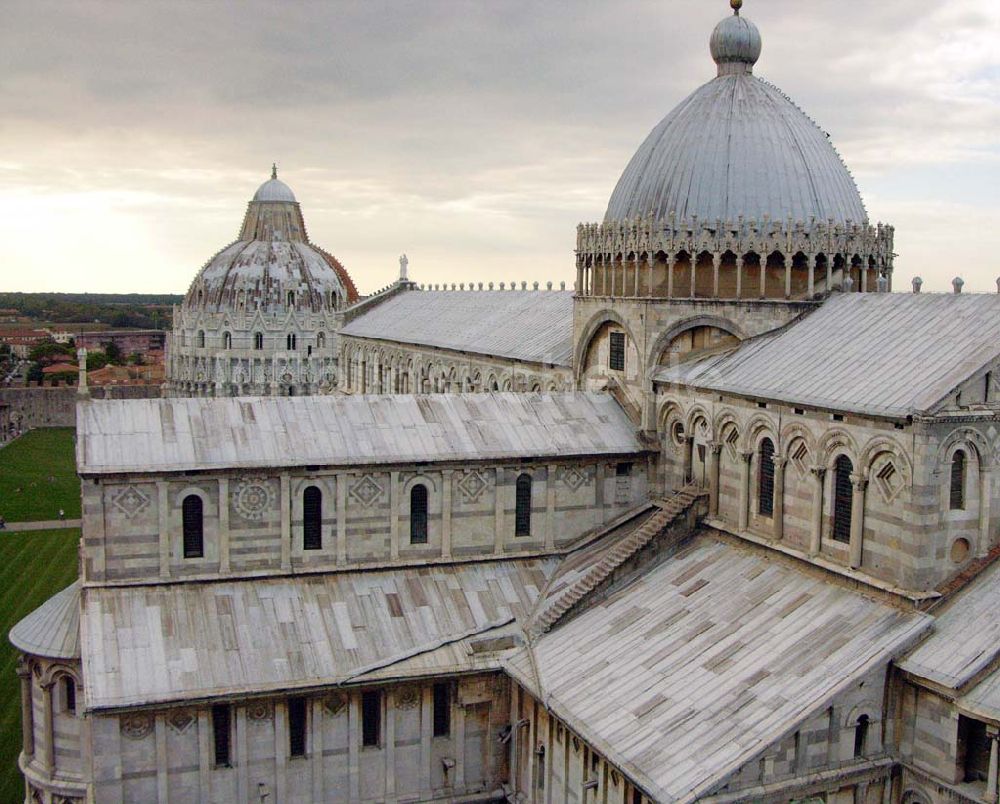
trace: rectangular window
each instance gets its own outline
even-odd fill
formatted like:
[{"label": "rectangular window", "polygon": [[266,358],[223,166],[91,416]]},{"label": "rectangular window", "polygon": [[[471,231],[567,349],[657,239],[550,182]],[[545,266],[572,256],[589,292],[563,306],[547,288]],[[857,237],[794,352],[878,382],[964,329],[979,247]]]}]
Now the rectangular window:
[{"label": "rectangular window", "polygon": [[220,704],[212,706],[212,724],[214,743],[214,750],[215,766],[220,767],[231,767],[230,753],[231,733],[231,720],[230,705]]},{"label": "rectangular window", "polygon": [[379,747],[381,740],[381,691],[369,691],[362,694],[362,744],[366,747]]},{"label": "rectangular window", "polygon": [[64,676],[63,681],[64,685],[65,711],[72,714],[76,714],[76,685],[74,680],[68,676]]},{"label": "rectangular window", "polygon": [[624,462],[622,463],[618,463],[616,467],[616,477],[629,477],[632,473],[633,464],[628,462]]},{"label": "rectangular window", "polygon": [[610,337],[609,368],[614,371],[625,371],[625,334],[620,332],[611,332]]},{"label": "rectangular window", "polygon": [[451,702],[450,685],[446,683],[436,683],[433,687],[433,733],[435,737],[446,737],[450,735],[451,715]]},{"label": "rectangular window", "polygon": [[287,705],[288,713],[289,739],[289,752],[291,757],[306,757],[306,729],[307,725],[306,706],[306,699],[302,697],[294,697],[288,699]]},{"label": "rectangular window", "polygon": [[992,372],[987,372],[984,379],[984,402],[989,403],[990,399],[992,380]]}]

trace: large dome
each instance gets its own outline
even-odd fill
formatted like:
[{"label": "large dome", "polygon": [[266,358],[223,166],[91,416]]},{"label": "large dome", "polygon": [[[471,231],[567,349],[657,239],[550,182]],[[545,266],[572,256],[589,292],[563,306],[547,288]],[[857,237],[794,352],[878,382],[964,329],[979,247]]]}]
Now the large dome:
[{"label": "large dome", "polygon": [[272,177],[259,187],[248,206],[239,239],[214,256],[195,277],[184,301],[185,309],[212,312],[273,312],[338,310],[357,299],[357,291],[347,272],[338,260],[309,241],[300,207],[289,187],[277,178],[276,169],[272,168]]},{"label": "large dome", "polygon": [[660,220],[674,213],[679,220],[697,217],[703,221],[761,220],[768,215],[772,220],[823,221],[867,223],[867,212],[851,175],[825,133],[776,87],[755,77],[751,71],[761,52],[761,37],[755,25],[737,14],[721,22],[711,36],[711,52],[718,66],[718,76],[694,92],[657,125],[628,164],[611,197],[605,218],[608,222],[652,216]]}]

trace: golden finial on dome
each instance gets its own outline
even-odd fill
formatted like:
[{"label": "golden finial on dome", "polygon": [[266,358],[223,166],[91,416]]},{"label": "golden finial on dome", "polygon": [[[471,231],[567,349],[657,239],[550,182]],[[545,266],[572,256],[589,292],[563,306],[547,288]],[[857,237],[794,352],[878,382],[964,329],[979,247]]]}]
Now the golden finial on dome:
[{"label": "golden finial on dome", "polygon": [[730,0],[730,4],[733,9],[736,16],[739,16],[743,3],[743,0]]},{"label": "golden finial on dome", "polygon": [[271,178],[272,180],[277,179],[277,172],[276,163],[272,163],[272,169]]}]

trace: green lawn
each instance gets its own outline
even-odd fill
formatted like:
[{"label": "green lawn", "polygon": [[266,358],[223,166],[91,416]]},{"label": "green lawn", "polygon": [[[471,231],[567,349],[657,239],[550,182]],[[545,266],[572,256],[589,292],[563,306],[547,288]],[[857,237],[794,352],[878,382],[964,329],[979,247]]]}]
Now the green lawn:
[{"label": "green lawn", "polygon": [[17,533],[0,530],[0,645],[0,802],[23,802],[23,781],[16,764],[21,744],[20,708],[20,682],[15,672],[17,655],[7,638],[10,629],[21,619],[74,580],[78,573],[78,544],[81,533],[78,529]]},{"label": "green lawn", "polygon": [[80,518],[80,486],[75,467],[74,428],[45,428],[30,431],[0,450],[0,514],[9,522],[47,520],[57,520],[59,508],[63,508],[67,519]]}]

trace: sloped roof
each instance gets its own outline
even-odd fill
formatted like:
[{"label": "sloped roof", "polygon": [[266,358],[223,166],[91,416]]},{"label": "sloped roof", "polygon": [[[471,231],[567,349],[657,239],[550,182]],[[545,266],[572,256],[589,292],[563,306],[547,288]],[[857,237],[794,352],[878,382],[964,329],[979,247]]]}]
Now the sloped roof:
[{"label": "sloped roof", "polygon": [[38,608],[17,623],[10,631],[9,638],[14,647],[25,653],[55,659],[80,658],[79,622],[80,596],[79,582],[74,582],[50,598]]},{"label": "sloped roof", "polygon": [[834,295],[814,312],[776,332],[751,339],[732,352],[661,370],[656,376],[657,381],[758,398],[876,416],[899,417],[930,412],[960,384],[1000,355],[1000,294],[918,294],[852,293]]},{"label": "sloped roof", "polygon": [[88,588],[84,594],[81,627],[87,708],[97,709],[140,705],[228,694],[241,694],[329,685],[367,676],[390,665],[405,661],[525,617],[558,560],[535,559],[242,581],[113,588]]},{"label": "sloped roof", "polygon": [[986,677],[958,700],[959,707],[964,711],[976,716],[1000,723],[1000,667]]},{"label": "sloped roof", "polygon": [[614,399],[606,394],[572,392],[547,394],[508,393],[416,396],[411,395],[145,399],[141,400],[93,400],[77,406],[77,467],[82,474],[196,470],[245,467],[255,468],[312,465],[329,466],[624,454],[644,451],[627,416]]},{"label": "sloped roof", "polygon": [[951,689],[958,689],[990,666],[1000,654],[1000,562],[995,562],[968,586],[959,592],[939,610],[934,612],[935,626],[933,633],[905,658],[897,664],[902,670]]},{"label": "sloped roof", "polygon": [[627,773],[658,801],[690,802],[708,794],[742,766],[866,672],[902,652],[931,625],[929,616],[890,607],[771,557],[765,551],[730,544],[704,534],[627,587],[542,636],[534,645],[534,661],[526,648],[503,660],[508,671],[613,763]]},{"label": "sloped roof", "polygon": [[399,342],[538,363],[566,366],[571,365],[573,340],[573,292],[566,291],[409,291],[398,295],[378,305],[343,328],[342,335]]}]

